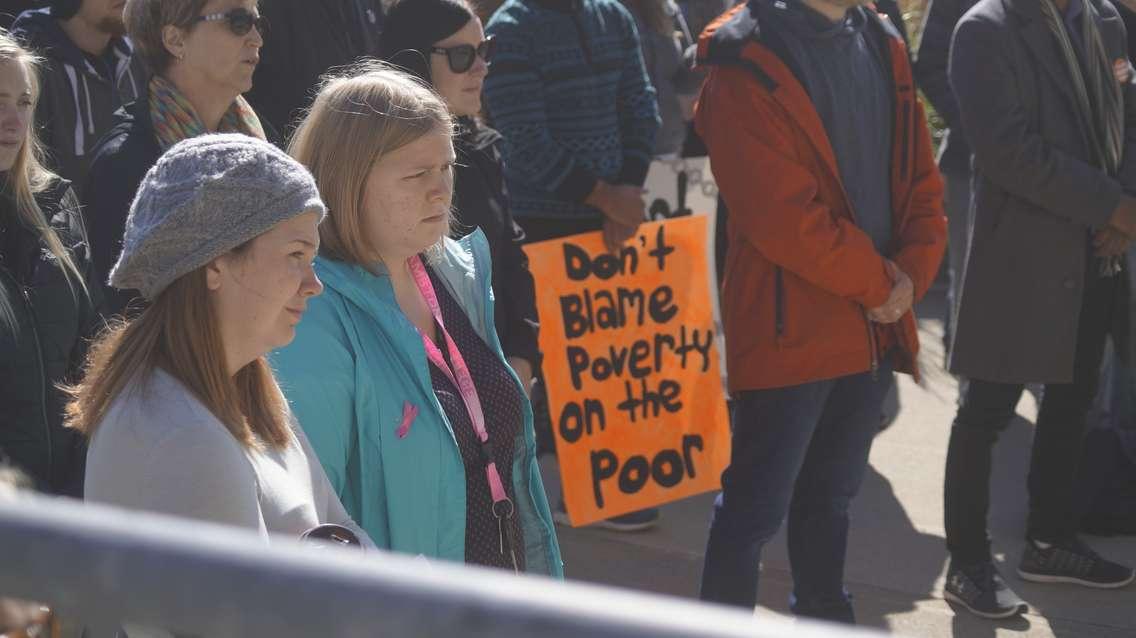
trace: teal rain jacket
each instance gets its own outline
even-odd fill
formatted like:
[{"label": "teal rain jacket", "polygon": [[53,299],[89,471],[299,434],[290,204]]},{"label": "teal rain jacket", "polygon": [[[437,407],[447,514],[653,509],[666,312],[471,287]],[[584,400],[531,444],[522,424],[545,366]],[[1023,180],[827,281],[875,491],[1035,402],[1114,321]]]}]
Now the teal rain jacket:
[{"label": "teal rain jacket", "polygon": [[[362,267],[319,257],[314,267],[326,290],[310,301],[293,343],[273,354],[272,361],[283,390],[346,509],[381,549],[459,562],[465,561],[466,490],[464,465],[451,426],[434,393],[422,338],[397,305],[389,275],[384,271],[376,275]],[[524,402],[525,425],[518,436],[512,474],[517,513],[523,528],[527,571],[563,578],[563,569],[550,511],[536,460],[532,414],[528,401]],[[467,313],[476,331],[505,362],[494,323],[490,256],[487,242],[480,230],[459,241],[446,239],[441,258],[431,265]],[[397,435],[408,403],[419,410],[404,438]]]}]

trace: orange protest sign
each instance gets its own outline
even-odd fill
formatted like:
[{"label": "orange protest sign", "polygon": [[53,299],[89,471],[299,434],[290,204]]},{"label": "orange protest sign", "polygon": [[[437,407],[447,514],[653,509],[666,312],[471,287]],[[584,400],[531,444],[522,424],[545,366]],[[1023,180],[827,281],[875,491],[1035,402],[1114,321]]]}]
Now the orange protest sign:
[{"label": "orange protest sign", "polygon": [[720,474],[728,463],[730,438],[710,296],[705,216],[695,216],[644,224],[617,256],[606,252],[600,232],[532,244],[526,248],[537,287],[543,369],[561,472],[565,504],[573,525],[581,525],[719,488]]}]

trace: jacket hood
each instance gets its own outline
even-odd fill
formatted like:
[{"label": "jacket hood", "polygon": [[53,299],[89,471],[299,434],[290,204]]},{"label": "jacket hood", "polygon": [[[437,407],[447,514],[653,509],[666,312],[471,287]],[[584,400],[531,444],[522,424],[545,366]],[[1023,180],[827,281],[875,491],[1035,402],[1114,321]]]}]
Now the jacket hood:
[{"label": "jacket hood", "polygon": [[[90,68],[85,55],[69,38],[51,12],[50,7],[22,12],[13,24],[12,33],[20,40],[49,58],[71,65],[93,75],[98,76],[94,69]],[[110,44],[119,60],[117,66],[122,67],[133,53],[133,46],[129,39],[122,37],[116,37],[111,40]]]},{"label": "jacket hood", "polygon": [[578,13],[582,8],[583,4],[583,0],[527,0],[528,3],[550,10],[566,13]]},{"label": "jacket hood", "polygon": [[[712,66],[740,65],[755,73],[772,89],[777,85],[753,60],[743,55],[743,48],[752,43],[765,46],[767,37],[761,29],[768,20],[767,12],[775,10],[773,2],[796,2],[800,0],[750,0],[717,17],[701,34],[697,48],[697,66],[705,70]],[[881,16],[868,6],[863,13],[868,17],[867,26],[882,30],[884,36],[903,41],[900,33],[885,16]]]},{"label": "jacket hood", "polygon": [[111,40],[109,46],[113,54],[114,68],[109,82],[92,64],[88,56],[71,41],[49,9],[38,9],[23,12],[13,25],[12,33],[21,42],[45,56],[49,60],[50,74],[65,78],[71,90],[66,94],[56,88],[53,99],[70,101],[76,117],[73,122],[64,122],[63,127],[73,126],[74,132],[64,140],[56,139],[53,143],[60,146],[66,144],[68,154],[78,158],[87,156],[88,144],[97,140],[100,134],[96,121],[106,120],[100,109],[105,109],[106,100],[98,97],[108,92],[120,103],[131,102],[142,90],[145,79],[143,71],[132,66],[134,47],[126,37],[116,37]]},{"label": "jacket hood", "polygon": [[[360,265],[355,265],[321,256],[315,262],[316,273],[327,289],[333,290],[374,316],[379,316],[392,310],[390,304],[394,303],[392,288],[388,300],[375,293],[382,287],[390,288],[389,271],[381,264],[377,265],[374,272]],[[459,241],[446,237],[437,272],[456,289],[475,281],[479,267],[477,254],[488,255],[488,242],[479,228]],[[471,317],[476,326],[477,317]]]}]

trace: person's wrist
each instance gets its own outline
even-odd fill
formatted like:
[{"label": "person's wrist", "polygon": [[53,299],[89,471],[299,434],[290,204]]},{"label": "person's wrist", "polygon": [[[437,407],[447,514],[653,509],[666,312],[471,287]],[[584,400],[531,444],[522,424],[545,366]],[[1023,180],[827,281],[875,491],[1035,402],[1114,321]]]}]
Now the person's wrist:
[{"label": "person's wrist", "polygon": [[585,199],[584,203],[595,208],[605,211],[610,192],[610,185],[601,180],[597,180],[596,184],[590,194]]},{"label": "person's wrist", "polygon": [[1136,235],[1136,198],[1122,193],[1120,201],[1108,221],[1108,225],[1129,237]]}]

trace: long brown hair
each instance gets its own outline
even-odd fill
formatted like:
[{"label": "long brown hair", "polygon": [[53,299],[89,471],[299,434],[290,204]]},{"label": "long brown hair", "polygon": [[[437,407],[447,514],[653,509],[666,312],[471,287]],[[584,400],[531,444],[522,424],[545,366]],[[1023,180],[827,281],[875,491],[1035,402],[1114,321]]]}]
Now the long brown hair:
[{"label": "long brown hair", "polygon": [[[35,122],[29,122],[25,136],[12,166],[7,172],[4,185],[6,192],[11,193],[15,202],[14,208],[17,219],[36,234],[58,264],[74,294],[88,294],[84,280],[70,252],[65,248],[35,199],[35,195],[47,189],[60,178],[44,167],[42,160],[43,154],[36,132]],[[29,79],[32,103],[29,108],[34,114],[40,94],[38,71],[39,59],[21,46],[5,32],[0,31],[0,63],[14,62],[23,66]],[[8,298],[0,287],[0,327],[11,327],[15,325],[14,302]]]},{"label": "long brown hair", "polygon": [[[180,382],[247,448],[285,449],[292,441],[287,404],[268,365],[263,356],[248,364],[231,377],[227,372],[221,333],[203,267],[180,278],[160,293],[153,303],[132,321],[120,321],[104,332],[89,352],[83,379],[78,385],[64,388],[72,398],[66,407],[66,425],[91,436],[121,393],[144,389],[134,385],[135,381],[147,378],[155,368],[160,368]],[[247,249],[247,243],[233,251],[238,254]]]}]

